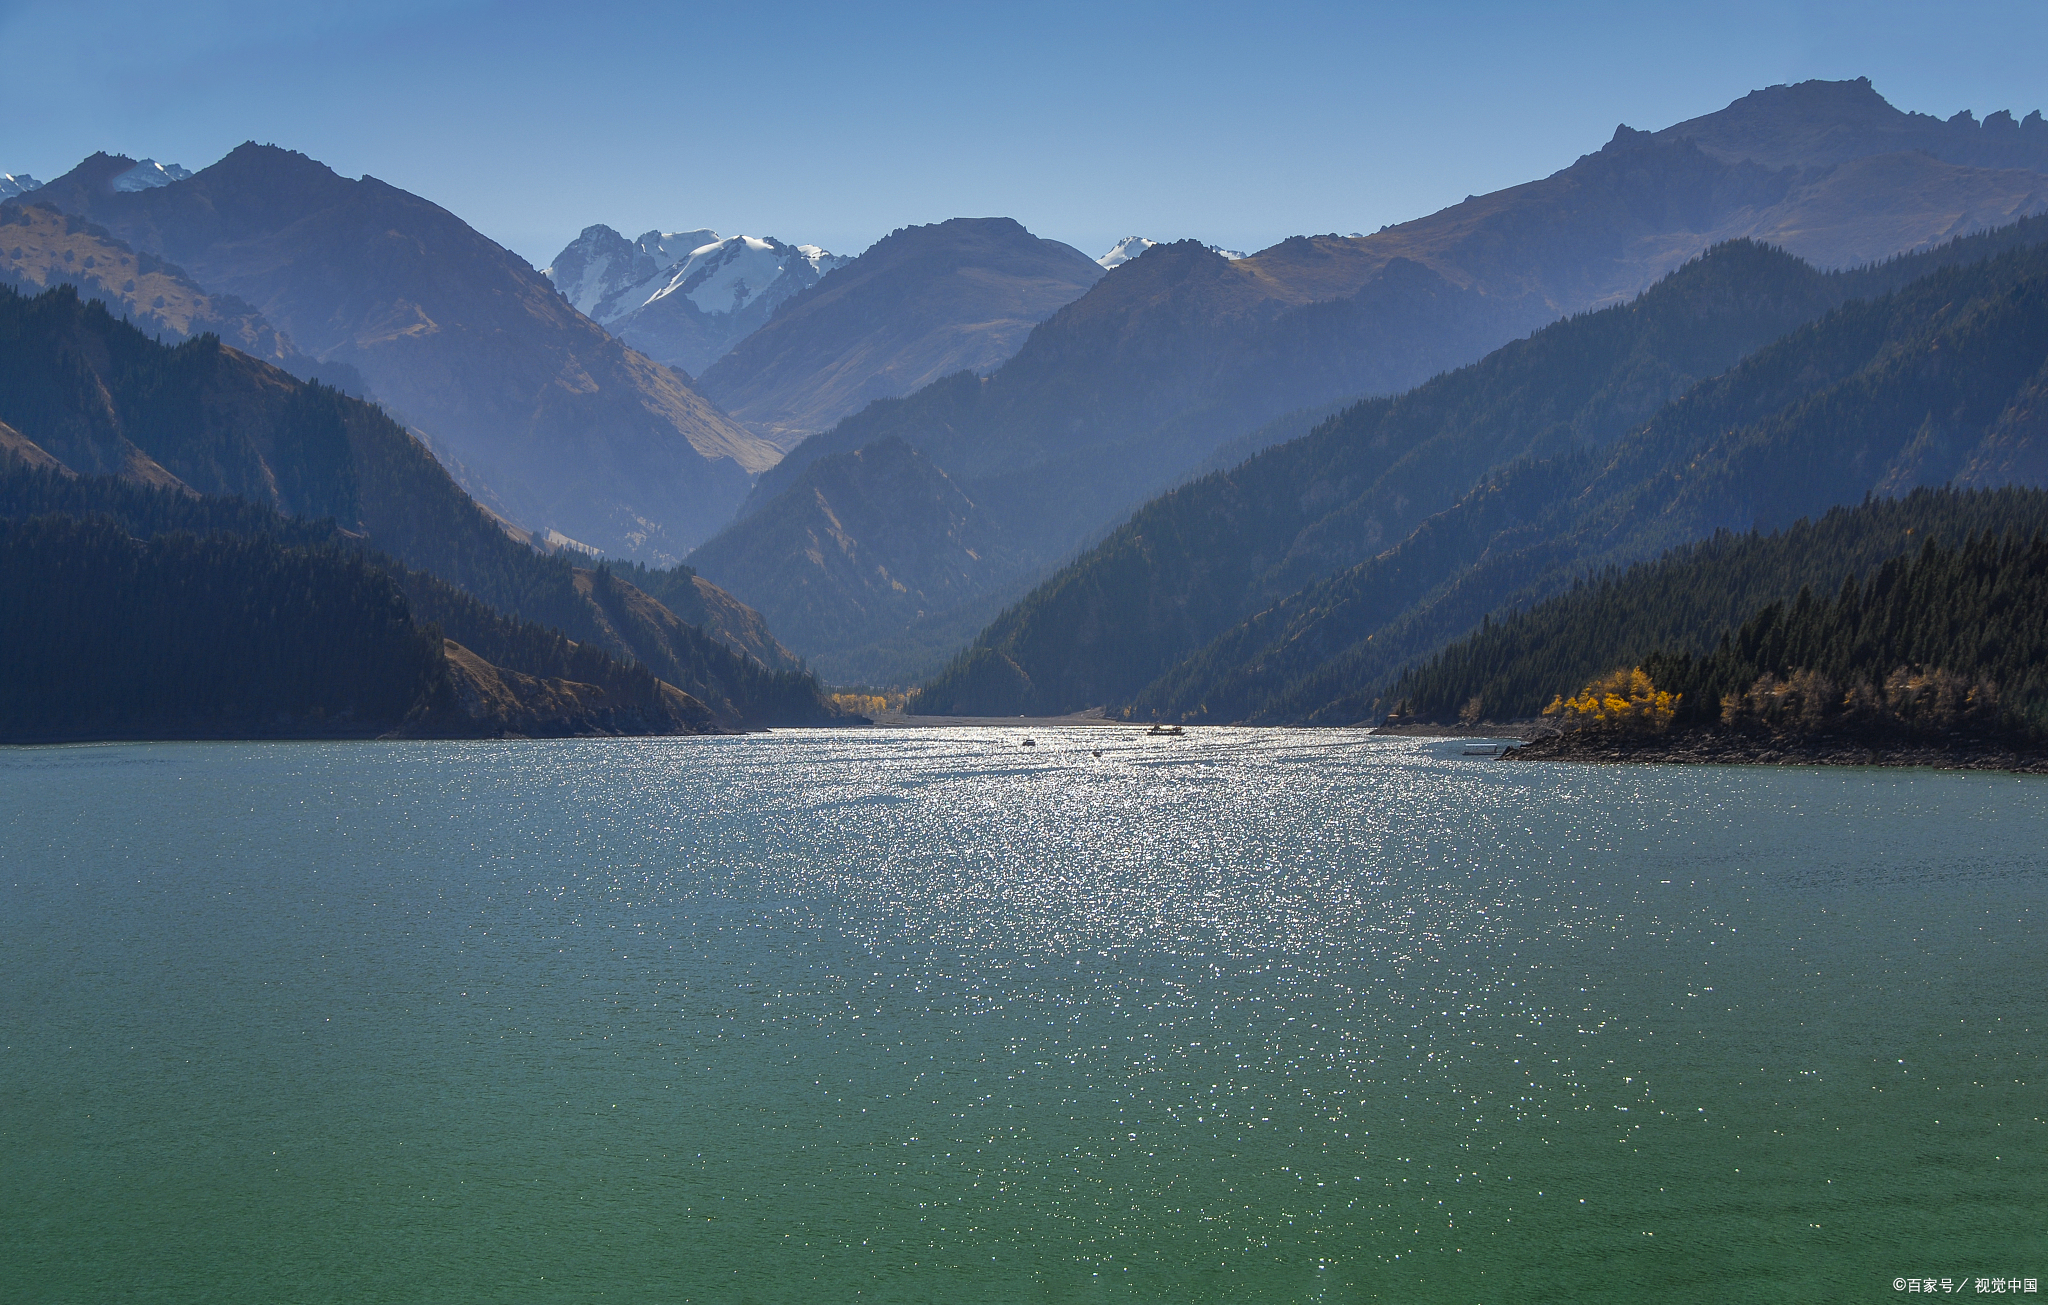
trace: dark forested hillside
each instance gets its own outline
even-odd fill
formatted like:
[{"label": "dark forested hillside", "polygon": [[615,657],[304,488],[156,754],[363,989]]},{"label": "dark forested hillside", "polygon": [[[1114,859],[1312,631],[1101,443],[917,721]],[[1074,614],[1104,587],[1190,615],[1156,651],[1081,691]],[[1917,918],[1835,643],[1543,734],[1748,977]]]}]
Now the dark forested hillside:
[{"label": "dark forested hillside", "polygon": [[[1886,291],[1934,271],[2048,237],[2048,222],[2037,220],[1854,273],[1821,273],[1781,253],[1746,242],[1716,248],[1628,305],[1563,321],[1398,398],[1360,403],[1301,438],[1162,496],[999,619],[979,640],[977,684],[1002,669],[1006,696],[1022,692],[1036,710],[1059,711],[1138,698],[1141,708],[1174,718],[1239,719],[1255,713],[1282,686],[1366,639],[1479,560],[1513,554],[1528,569],[1556,530],[1541,524],[1607,466],[1594,452],[1667,409],[1699,382],[1845,301]],[[974,710],[974,698],[941,676],[922,698],[930,710]],[[1355,595],[1312,588],[1361,565]],[[1648,551],[1733,523],[1718,520],[1647,546]],[[1877,336],[1839,347],[1868,362]],[[1823,373],[1800,370],[1779,405]],[[1402,652],[1410,657],[1468,627],[1459,626]],[[1859,498],[1867,485],[1811,508]]]},{"label": "dark forested hillside", "polygon": [[[777,676],[795,670],[754,613],[723,594],[697,595],[710,635],[665,612],[630,621],[613,620],[594,599],[589,579],[564,556],[546,556],[517,541],[459,488],[427,450],[376,407],[323,386],[305,383],[202,335],[172,348],[157,343],[65,287],[28,299],[0,289],[0,420],[72,471],[237,498],[274,512],[332,520],[411,569],[437,576],[498,611],[547,626],[627,661],[639,661],[735,720],[816,720],[826,711],[809,690],[813,706],[797,711]],[[756,666],[723,668],[728,647]],[[682,682],[692,665],[707,667],[703,683]]]},{"label": "dark forested hillside", "polygon": [[1589,568],[1641,560],[1719,529],[1774,528],[1874,494],[1901,494],[1922,485],[2048,484],[2048,448],[2032,434],[2031,411],[2048,348],[2048,252],[2031,245],[1979,263],[1941,268],[1888,295],[1857,300],[1757,352],[1727,374],[1703,383],[1601,454],[1525,464],[1495,476],[1387,552],[1289,596],[1184,661],[1136,697],[1138,711],[1340,723],[1372,718],[1378,690],[1406,664],[1509,609],[1561,592]]},{"label": "dark forested hillside", "polygon": [[1644,670],[1678,698],[1675,724],[1717,723],[1731,727],[1795,728],[1808,732],[1892,727],[1910,732],[1946,731],[1960,726],[2048,733],[2048,536],[1986,533],[1949,546],[1930,538],[1916,556],[1895,558],[1862,578],[1847,578],[1831,598],[1803,588],[1793,601],[1768,604],[1703,657],[1660,649],[1645,659]]},{"label": "dark forested hillside", "polygon": [[[477,737],[695,733],[719,727],[706,705],[648,674],[511,618],[468,619],[473,635],[513,661],[551,663],[552,678],[493,663],[416,618],[394,574],[349,542],[289,543],[275,534],[167,534],[139,540],[114,517],[53,515],[0,520],[0,601],[10,620],[0,635],[0,741],[150,738],[362,736]],[[457,620],[477,617],[475,601],[428,579],[427,587],[455,603]]]},{"label": "dark forested hillside", "polygon": [[[1438,722],[1528,719],[1551,701],[1613,669],[1639,666],[1656,657],[1705,656],[1756,612],[1794,600],[1803,590],[1834,595],[1847,580],[1874,576],[1893,559],[1916,556],[1933,539],[1952,551],[1971,539],[2033,538],[2048,533],[2048,491],[2010,488],[1992,491],[1918,490],[1901,499],[1876,499],[1771,533],[1721,533],[1708,540],[1676,548],[1657,560],[1582,580],[1565,593],[1492,622],[1400,676],[1385,697],[1405,719]],[[1684,719],[1697,719],[1707,700],[1691,680],[1681,687],[1659,672],[1657,687],[1685,691]],[[1887,640],[1876,638],[1857,656],[1886,658]],[[1906,630],[1925,626],[1924,612],[1890,628]],[[1837,653],[1801,666],[1837,665]],[[1907,661],[1929,661],[1929,657],[1898,654]],[[1708,694],[1717,705],[1722,688]]]},{"label": "dark forested hillside", "polygon": [[[431,624],[494,665],[532,677],[553,677],[599,686],[618,704],[655,702],[657,677],[701,704],[702,722],[731,728],[824,722],[833,718],[811,677],[793,669],[771,670],[687,625],[625,584],[604,583],[604,604],[576,594],[578,580],[595,576],[535,554],[533,561],[562,569],[563,609],[584,637],[571,639],[557,626],[504,613],[429,573],[367,549],[363,540],[340,531],[331,520],[292,519],[243,500],[196,495],[109,477],[83,477],[29,467],[0,457],[0,520],[63,517],[109,519],[129,535],[146,541],[175,533],[204,537],[263,538],[302,552],[341,551],[360,555],[398,587],[418,623]],[[627,629],[618,633],[611,624],[613,610]]]},{"label": "dark forested hillside", "polygon": [[0,652],[0,737],[265,733],[299,729],[382,730],[428,708],[447,687],[440,636],[414,624],[398,584],[356,551],[329,546],[293,548],[268,535],[166,535],[142,542],[109,517],[0,519],[0,610],[7,614]]}]

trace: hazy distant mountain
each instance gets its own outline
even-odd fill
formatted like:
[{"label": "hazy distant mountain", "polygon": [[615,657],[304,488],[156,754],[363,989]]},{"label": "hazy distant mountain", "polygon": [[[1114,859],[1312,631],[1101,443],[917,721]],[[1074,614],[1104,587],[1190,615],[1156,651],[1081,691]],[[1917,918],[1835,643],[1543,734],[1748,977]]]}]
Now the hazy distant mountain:
[{"label": "hazy distant mountain", "polygon": [[0,174],[0,200],[4,200],[28,193],[40,188],[43,183],[26,174]]},{"label": "hazy distant mountain", "polygon": [[700,397],[684,376],[626,347],[562,300],[550,283],[518,258],[430,202],[371,178],[348,180],[303,155],[249,143],[187,180],[132,193],[111,188],[133,161],[98,154],[37,196],[100,224],[131,245],[176,263],[209,291],[246,299],[309,356],[356,366],[380,399],[425,434],[476,494],[526,526],[552,529],[616,555],[670,561],[723,524],[754,473],[773,461],[775,452]]},{"label": "hazy distant mountain", "polygon": [[[804,442],[760,479],[745,510],[754,511],[790,486],[811,461],[894,435],[920,450],[1005,525],[1025,568],[1045,568],[1205,461],[1215,450],[1286,413],[1365,394],[1395,394],[1567,314],[1628,301],[1707,246],[1744,235],[1770,240],[1823,267],[1861,263],[2048,209],[2048,176],[2030,169],[1977,167],[1910,150],[1839,158],[1849,138],[1872,150],[1893,147],[1925,125],[1883,103],[1864,83],[1778,88],[1686,125],[1717,143],[1711,154],[1691,137],[1621,128],[1606,146],[1553,175],[1363,237],[1295,237],[1245,259],[1225,260],[1191,242],[1149,247],[1040,327],[1013,359],[979,383],[949,380],[859,414]],[[1996,139],[1984,146],[1960,125],[1934,124],[1955,149],[2002,164],[2027,160],[2037,127],[2012,126],[2020,147],[1998,146],[2003,128],[1968,127]],[[1824,142],[1813,162],[1778,163],[1787,139]],[[1747,147],[1772,157],[1772,167],[1739,155]]]},{"label": "hazy distant mountain", "polygon": [[1968,109],[1943,120],[1927,114],[1902,112],[1886,101],[1865,77],[1842,82],[1812,81],[1757,90],[1720,110],[1658,131],[1660,139],[1690,139],[1709,155],[1728,161],[1752,161],[1769,168],[1829,166],[1879,154],[1923,152],[1945,162],[1988,169],[2048,169],[2048,124],[2037,109],[2018,122],[2004,109],[1978,122]]},{"label": "hazy distant mountain", "polygon": [[936,668],[959,638],[972,633],[949,624],[959,606],[985,592],[984,576],[1013,568],[1003,530],[947,476],[905,443],[892,439],[819,461],[807,469],[794,492],[779,497],[770,507],[734,524],[691,554],[691,566],[726,589],[746,591],[773,628],[797,648],[822,650],[812,665],[829,680],[842,683],[886,682],[900,676],[900,662],[921,655]]},{"label": "hazy distant mountain", "polygon": [[1718,247],[1629,304],[1569,319],[1400,397],[1360,403],[1308,435],[1158,499],[999,619],[937,687],[930,710],[1039,711],[1116,701],[1172,718],[1352,721],[1370,713],[1372,692],[1405,661],[1472,627],[1503,604],[1542,595],[1607,562],[1632,560],[1724,527],[1777,526],[1832,505],[1947,481],[1983,485],[2048,478],[2037,407],[2048,328],[2039,287],[2048,284],[2045,218],[1873,268],[1825,274],[1749,241]]},{"label": "hazy distant mountain", "polygon": [[172,343],[210,332],[238,350],[282,368],[303,379],[316,377],[360,397],[365,382],[352,366],[334,360],[323,364],[305,355],[248,304],[232,296],[209,294],[179,268],[147,253],[138,254],[102,228],[43,204],[0,203],[0,283],[28,295],[62,283],[76,287],[83,298],[97,301],[152,335]]},{"label": "hazy distant mountain", "polygon": [[851,261],[814,245],[788,245],[776,239],[745,236],[722,238],[710,229],[676,233],[648,232],[631,244],[608,226],[587,227],[544,272],[578,309],[651,358],[695,375],[768,320],[778,307],[830,271]]},{"label": "hazy distant mountain", "polygon": [[1016,352],[1034,326],[1082,294],[1104,274],[1094,261],[1067,245],[1037,237],[1007,218],[963,219],[900,229],[785,304],[768,324],[748,337],[700,377],[703,392],[778,448],[786,448],[876,399],[905,394],[955,371],[990,371]]}]

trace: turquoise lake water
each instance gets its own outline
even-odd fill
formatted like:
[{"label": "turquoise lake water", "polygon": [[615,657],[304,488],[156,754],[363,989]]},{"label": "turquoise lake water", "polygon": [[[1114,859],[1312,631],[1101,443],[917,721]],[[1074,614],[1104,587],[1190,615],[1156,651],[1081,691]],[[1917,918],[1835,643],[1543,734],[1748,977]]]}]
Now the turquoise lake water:
[{"label": "turquoise lake water", "polygon": [[1176,741],[1117,731],[994,731],[793,732],[699,740],[98,746],[0,750],[0,1299],[11,1301],[1646,1301],[1899,1299],[1895,1278],[2048,1277],[2048,780],[1917,771],[1577,766],[1466,759],[1457,744],[1318,732],[1198,731]]}]

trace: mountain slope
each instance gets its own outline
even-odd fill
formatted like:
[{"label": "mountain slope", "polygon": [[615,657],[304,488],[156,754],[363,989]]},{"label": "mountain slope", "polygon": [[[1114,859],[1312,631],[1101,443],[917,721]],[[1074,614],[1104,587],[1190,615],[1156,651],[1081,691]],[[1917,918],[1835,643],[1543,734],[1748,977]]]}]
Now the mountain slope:
[{"label": "mountain slope", "polygon": [[[1574,588],[1491,624],[1403,673],[1391,692],[1405,720],[1438,721],[1531,719],[1555,698],[1615,668],[1641,666],[1652,654],[1706,656],[1722,636],[1771,603],[1792,602],[1804,588],[1820,594],[1836,594],[1850,576],[1867,578],[1885,562],[1922,551],[1932,538],[1954,548],[1973,536],[2034,538],[2048,531],[2048,491],[2010,487],[1995,491],[1918,490],[1907,496],[1838,508],[1775,533],[1723,533]],[[1681,716],[1719,713],[1718,693],[1712,700],[1681,703]]]},{"label": "mountain slope", "polygon": [[1008,545],[1002,528],[942,472],[900,440],[885,440],[811,464],[794,489],[692,552],[692,565],[725,587],[748,593],[774,627],[799,648],[815,650],[810,661],[827,679],[842,683],[887,683],[894,667],[870,646],[950,612],[986,592],[985,575],[1006,569]]},{"label": "mountain slope", "polygon": [[319,378],[360,397],[365,383],[352,366],[337,362],[322,364],[300,353],[296,346],[249,305],[231,296],[209,294],[181,269],[150,254],[138,254],[101,227],[34,202],[0,205],[0,283],[29,296],[60,283],[75,286],[83,298],[99,301],[149,334],[175,342],[209,332],[242,352],[282,368],[303,379]]},{"label": "mountain slope", "polygon": [[750,653],[764,635],[759,616],[727,597],[700,605],[714,629],[729,621],[723,637],[697,630],[623,584],[599,584],[561,558],[540,555],[509,537],[499,522],[465,495],[426,449],[374,406],[305,382],[204,337],[167,348],[63,286],[30,300],[0,289],[0,422],[56,469],[248,501],[251,510],[338,521],[352,536],[491,605],[645,665],[738,720],[805,719],[825,714],[807,681]]},{"label": "mountain slope", "polygon": [[[51,488],[48,476],[0,477],[0,506],[18,511],[21,498],[97,501],[93,514],[0,515],[0,602],[10,614],[9,637],[0,648],[0,737],[10,741],[89,738],[359,736],[397,730],[412,737],[700,732],[717,727],[707,706],[647,673],[589,650],[559,655],[573,645],[555,634],[492,615],[489,630],[462,621],[527,670],[493,664],[421,622],[403,589],[420,587],[423,576],[401,585],[388,561],[315,531],[154,531],[136,516],[222,518],[182,496],[101,479]],[[123,514],[117,509],[153,498],[157,513]],[[576,670],[573,682],[531,671]],[[236,503],[227,515],[263,517]]]},{"label": "mountain slope", "polygon": [[901,228],[785,304],[769,323],[748,337],[700,377],[704,393],[782,450],[877,399],[906,394],[951,373],[991,370],[1015,353],[1033,327],[1095,284],[1104,271],[1076,249],[1034,236],[1012,220],[956,218],[931,226]]},{"label": "mountain slope", "polygon": [[102,225],[128,244],[176,263],[209,290],[247,300],[309,355],[355,366],[378,396],[449,455],[477,491],[514,518],[625,555],[672,559],[716,528],[774,452],[710,406],[681,375],[620,344],[562,300],[545,278],[441,208],[374,179],[347,180],[302,155],[250,143],[185,181],[128,194],[110,188],[128,161],[99,155],[37,192],[38,198]]},{"label": "mountain slope", "polygon": [[[1384,710],[1384,687],[1403,665],[1497,614],[1564,590],[1588,568],[1632,562],[1720,529],[1775,528],[1864,497],[1947,483],[2013,428],[2014,412],[2031,404],[2048,357],[2048,252],[2035,245],[1965,268],[1945,268],[1879,299],[1855,301],[1754,354],[1724,376],[1705,382],[1607,450],[1518,467],[1482,486],[1388,552],[1300,591],[1218,638],[1136,696],[1137,710],[1170,714],[1206,711],[1234,719],[1358,720]],[[2015,481],[2048,484],[2048,450],[2028,443]]]},{"label": "mountain slope", "polygon": [[[1303,586],[1394,549],[1421,527],[1428,531],[1386,561],[1386,576],[1413,576],[1352,610],[1366,624],[1416,601],[1446,574],[1412,559],[1448,546],[1460,558],[1485,552],[1488,539],[1569,488],[1570,459],[1611,443],[1708,376],[1841,302],[1906,283],[1935,269],[2048,238],[2048,220],[2038,219],[1864,272],[1823,274],[1775,251],[1743,242],[1721,247],[1678,272],[1632,304],[1561,322],[1397,399],[1362,403],[1311,433],[1158,499],[990,628],[978,642],[1010,659],[1052,710],[1123,700],[1202,644]],[[1231,634],[1247,647],[1216,655],[1219,665],[1250,664],[1250,646],[1270,643],[1276,612]],[[1488,482],[1500,469],[1532,459],[1553,460],[1517,474],[1512,495]],[[1464,533],[1430,517],[1467,498]],[[1174,704],[1209,700],[1189,686],[1168,695]],[[1302,643],[1295,652],[1312,664],[1319,645]],[[944,703],[952,689],[933,684],[933,701]],[[1189,668],[1189,685],[1214,683]]]}]

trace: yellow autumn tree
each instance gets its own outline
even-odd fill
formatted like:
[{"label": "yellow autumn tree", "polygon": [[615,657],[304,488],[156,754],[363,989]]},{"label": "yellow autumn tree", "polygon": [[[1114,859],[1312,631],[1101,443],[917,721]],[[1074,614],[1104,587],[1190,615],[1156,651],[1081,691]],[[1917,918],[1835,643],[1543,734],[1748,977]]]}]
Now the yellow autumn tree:
[{"label": "yellow autumn tree", "polygon": [[1558,695],[1542,714],[1559,719],[1565,727],[1662,731],[1672,723],[1681,696],[1658,690],[1641,668],[1616,670],[1586,685],[1577,696],[1570,698]]}]

